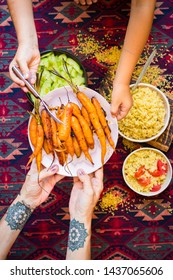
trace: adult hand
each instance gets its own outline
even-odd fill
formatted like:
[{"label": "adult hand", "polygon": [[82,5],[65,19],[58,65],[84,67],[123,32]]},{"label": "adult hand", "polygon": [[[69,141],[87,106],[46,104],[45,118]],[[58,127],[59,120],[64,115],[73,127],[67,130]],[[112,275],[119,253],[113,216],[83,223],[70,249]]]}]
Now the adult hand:
[{"label": "adult hand", "polygon": [[117,118],[117,120],[119,120],[125,117],[129,111],[133,104],[133,100],[131,95],[129,85],[118,84],[118,85],[114,83],[113,86],[112,97],[111,108],[111,112],[112,116]]},{"label": "adult hand", "polygon": [[83,169],[78,170],[77,175],[79,176],[74,178],[74,184],[71,193],[69,205],[69,210],[72,220],[72,218],[76,218],[80,220],[87,219],[91,219],[93,214],[94,208],[98,200],[103,189],[103,168],[100,168],[95,172],[89,175],[86,174]]},{"label": "adult hand", "polygon": [[39,175],[38,174],[36,164],[34,159],[33,161],[30,170],[26,176],[26,179],[22,187],[20,194],[20,200],[24,200],[25,204],[30,206],[30,208],[34,209],[37,207],[47,199],[55,184],[63,178],[65,176],[59,175],[57,174],[58,170],[58,165],[54,165],[49,169],[45,168],[41,171]]},{"label": "adult hand", "polygon": [[10,64],[9,69],[11,79],[17,84],[26,92],[29,90],[25,87],[25,86],[23,81],[18,78],[14,73],[11,67],[15,65],[19,67],[22,73],[25,77],[27,79],[33,84],[36,82],[36,72],[37,72],[40,61],[40,53],[37,45],[32,44],[32,42],[25,44],[20,44],[14,57]]}]

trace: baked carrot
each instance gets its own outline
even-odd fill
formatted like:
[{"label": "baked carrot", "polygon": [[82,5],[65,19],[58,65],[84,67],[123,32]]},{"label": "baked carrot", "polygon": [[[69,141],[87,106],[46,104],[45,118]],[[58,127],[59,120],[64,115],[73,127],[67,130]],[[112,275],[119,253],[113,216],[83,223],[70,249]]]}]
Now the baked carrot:
[{"label": "baked carrot", "polygon": [[36,141],[37,127],[37,120],[35,115],[33,115],[32,114],[30,123],[29,128],[29,134],[32,145],[34,146],[36,145]]},{"label": "baked carrot", "polygon": [[66,152],[65,142],[62,143],[57,135],[57,147],[54,148],[54,150],[58,157],[59,161],[60,164],[63,165],[65,164],[66,160],[67,157]]},{"label": "baked carrot", "polygon": [[36,145],[34,146],[34,150],[30,157],[28,162],[27,165],[28,166],[37,155],[42,148],[43,147],[44,137],[44,133],[43,128],[41,124],[42,123],[37,123],[37,129],[35,137],[36,139]]},{"label": "baked carrot", "polygon": [[88,160],[93,164],[92,158],[91,157],[88,151],[88,147],[86,142],[85,139],[82,129],[78,120],[75,116],[72,116],[71,122],[71,126],[74,133],[79,143],[79,145],[81,149],[85,155]]},{"label": "baked carrot", "polygon": [[70,103],[67,103],[65,106],[65,107],[62,114],[61,119],[63,123],[64,124],[59,124],[58,135],[58,136],[61,142],[62,141],[66,141],[69,136],[71,132],[71,123],[72,111],[73,111],[72,107]]},{"label": "baked carrot", "polygon": [[[57,118],[61,119],[63,111],[64,111],[64,106],[65,108],[64,103],[63,105],[62,103],[60,107],[59,105],[56,111],[56,114]],[[57,121],[56,123],[58,131],[59,129],[59,125],[60,125]]]},{"label": "baked carrot", "polygon": [[34,148],[34,150],[30,157],[29,156],[29,160],[27,164],[28,166],[32,161],[35,156],[36,158],[36,162],[38,173],[40,173],[41,169],[42,154],[42,150],[44,139],[44,133],[39,112],[40,101],[38,100],[36,100],[34,104],[35,113],[30,112],[31,116],[31,119],[29,129],[29,131],[31,142]]},{"label": "baked carrot", "polygon": [[55,150],[58,157],[59,162],[63,167],[66,162],[67,158],[67,156],[66,149],[64,145],[64,144],[65,143],[61,144],[60,145],[57,150],[56,148]]},{"label": "baked carrot", "polygon": [[76,155],[78,159],[81,155],[81,149],[77,140],[76,136],[73,134],[72,137],[73,144],[75,155],[76,153]]},{"label": "baked carrot", "polygon": [[50,153],[48,145],[47,140],[48,139],[44,138],[43,147],[47,155],[48,154]]},{"label": "baked carrot", "polygon": [[55,121],[52,117],[50,117],[51,127],[52,135],[52,139],[53,145],[56,149],[58,146],[58,139],[57,132],[58,128],[57,130],[57,125]]},{"label": "baked carrot", "polygon": [[113,149],[115,149],[115,145],[113,140],[111,136],[111,131],[108,125],[107,121],[105,117],[105,111],[104,113],[103,109],[100,104],[96,97],[92,97],[91,100],[97,112],[97,114],[99,118],[99,120],[107,137],[109,143]]},{"label": "baked carrot", "polygon": [[76,103],[72,102],[69,103],[71,104],[73,111],[73,115],[76,116],[81,115],[81,112],[79,107]]},{"label": "baked carrot", "polygon": [[36,157],[36,161],[38,173],[40,173],[41,169],[42,153],[42,149],[41,148]]},{"label": "baked carrot", "polygon": [[96,110],[89,97],[84,94],[84,93],[79,91],[79,92],[75,93],[77,94],[77,97],[81,103],[86,109],[89,115],[91,122],[96,133],[99,139],[101,147],[101,161],[103,165],[104,163],[104,159],[106,152],[106,139],[105,134],[103,130],[102,126],[100,123]]},{"label": "baked carrot", "polygon": [[63,167],[66,162],[67,157],[65,152],[56,152],[56,153],[58,157],[59,162]]},{"label": "baked carrot", "polygon": [[52,136],[51,123],[50,116],[46,110],[44,108],[41,112],[41,118],[43,126],[43,128],[46,140],[47,140],[47,143],[50,153],[53,152],[53,145]]},{"label": "baked carrot", "polygon": [[72,137],[70,134],[69,136],[65,142],[65,147],[68,155],[69,154],[70,154],[72,158],[73,158],[73,157],[75,153],[73,143]]},{"label": "baked carrot", "polygon": [[88,123],[91,128],[91,123],[89,115],[85,107],[83,105],[81,108],[81,113],[85,119]]},{"label": "baked carrot", "polygon": [[84,136],[89,148],[92,149],[94,148],[94,141],[93,134],[90,128],[88,123],[81,114],[81,113],[80,109],[78,105],[74,103],[71,103],[71,104],[73,108],[73,115],[76,116],[81,126]]},{"label": "baked carrot", "polygon": [[93,134],[89,126],[87,121],[86,121],[82,115],[78,115],[78,119],[83,131],[85,139],[87,143],[89,148],[92,149],[94,148],[94,139]]}]

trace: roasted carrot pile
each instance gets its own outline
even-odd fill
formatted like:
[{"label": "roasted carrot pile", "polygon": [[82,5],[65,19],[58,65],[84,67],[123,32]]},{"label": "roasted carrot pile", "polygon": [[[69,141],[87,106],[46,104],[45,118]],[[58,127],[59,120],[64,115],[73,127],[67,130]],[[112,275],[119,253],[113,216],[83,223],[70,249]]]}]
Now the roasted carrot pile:
[{"label": "roasted carrot pile", "polygon": [[55,110],[57,117],[62,120],[63,124],[58,123],[49,115],[45,109],[38,113],[38,107],[36,113],[32,114],[29,127],[29,133],[31,142],[34,148],[32,155],[30,157],[28,164],[36,157],[38,171],[40,172],[42,156],[42,150],[44,149],[47,154],[52,154],[53,158],[58,157],[59,162],[63,167],[67,162],[68,155],[72,160],[75,154],[78,159],[83,153],[88,161],[93,164],[93,160],[90,154],[90,149],[94,149],[95,144],[94,141],[94,133],[96,134],[99,140],[101,148],[101,161],[103,165],[106,152],[106,138],[113,149],[115,149],[114,141],[111,136],[111,131],[108,124],[105,113],[96,97],[90,98],[84,93],[79,91],[75,94],[81,104],[81,108],[75,103],[69,101],[67,104],[63,104],[51,109]]}]

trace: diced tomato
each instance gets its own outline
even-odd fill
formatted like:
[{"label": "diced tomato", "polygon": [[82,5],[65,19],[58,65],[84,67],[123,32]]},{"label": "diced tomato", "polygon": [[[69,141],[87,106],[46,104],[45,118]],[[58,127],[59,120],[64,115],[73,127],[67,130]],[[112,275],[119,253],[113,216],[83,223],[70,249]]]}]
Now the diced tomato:
[{"label": "diced tomato", "polygon": [[145,166],[140,166],[136,172],[135,171],[134,177],[137,178],[141,177],[145,172]]},{"label": "diced tomato", "polygon": [[166,174],[162,171],[157,169],[158,170],[151,171],[147,171],[154,177],[159,177],[164,174]]},{"label": "diced tomato", "polygon": [[163,173],[161,174],[166,174],[168,170],[168,166],[167,163],[161,162],[163,161],[159,159],[157,162],[157,169]]},{"label": "diced tomato", "polygon": [[154,184],[151,190],[151,192],[155,192],[159,190],[160,190],[161,186],[161,184],[156,184],[155,186]]},{"label": "diced tomato", "polygon": [[141,177],[137,179],[138,183],[142,186],[146,186],[150,184],[151,183],[151,179],[148,177]]}]

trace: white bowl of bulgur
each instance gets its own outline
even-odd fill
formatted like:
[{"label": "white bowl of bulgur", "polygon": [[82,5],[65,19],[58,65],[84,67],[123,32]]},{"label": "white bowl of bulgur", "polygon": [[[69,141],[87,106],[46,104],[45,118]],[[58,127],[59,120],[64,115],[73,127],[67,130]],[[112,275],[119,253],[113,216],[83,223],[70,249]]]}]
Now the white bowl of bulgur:
[{"label": "white bowl of bulgur", "polygon": [[144,83],[140,83],[134,90],[134,84],[130,85],[130,89],[133,99],[133,105],[126,117],[118,122],[119,130],[120,135],[128,140],[135,142],[148,142],[152,140],[157,139],[165,130],[168,125],[170,117],[170,106],[167,98],[165,94],[160,90],[156,87],[152,85]]},{"label": "white bowl of bulgur", "polygon": [[127,156],[123,164],[122,173],[123,171],[123,177],[126,183],[132,190],[141,195],[148,196],[152,196],[157,195],[164,191],[169,185],[171,181],[172,177],[172,167],[170,162],[168,158],[159,150],[152,148],[140,148],[134,151]]}]

